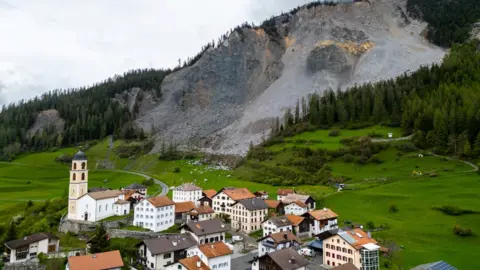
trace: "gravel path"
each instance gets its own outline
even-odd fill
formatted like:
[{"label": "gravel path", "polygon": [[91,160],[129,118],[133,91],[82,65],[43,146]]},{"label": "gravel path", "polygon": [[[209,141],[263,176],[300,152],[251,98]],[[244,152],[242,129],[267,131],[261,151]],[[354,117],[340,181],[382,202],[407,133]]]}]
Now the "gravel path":
[{"label": "gravel path", "polygon": [[162,190],[157,196],[166,196],[168,192],[169,189],[167,185],[159,180],[155,178],[145,174],[138,172],[129,171],[119,170],[101,170],[104,171],[108,171],[124,173],[129,174],[137,175],[146,178],[144,179],[148,179],[152,178],[156,184],[161,186]]}]

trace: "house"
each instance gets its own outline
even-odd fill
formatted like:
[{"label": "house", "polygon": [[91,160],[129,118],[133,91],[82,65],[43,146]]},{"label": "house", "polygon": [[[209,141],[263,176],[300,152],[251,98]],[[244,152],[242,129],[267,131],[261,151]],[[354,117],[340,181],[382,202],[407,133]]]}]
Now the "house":
[{"label": "house", "polygon": [[216,194],[212,198],[212,202],[213,206],[212,207],[217,215],[222,214],[231,215],[231,206],[238,201],[241,200],[256,198],[257,197],[246,188],[236,188],[228,187],[222,189]]},{"label": "house", "polygon": [[164,269],[168,270],[211,270],[211,268],[207,265],[197,256],[192,256],[194,257],[188,257],[180,260],[176,263],[169,265]]},{"label": "house", "polygon": [[283,202],[276,200],[270,200],[266,199],[268,200],[264,200],[268,207],[269,211],[269,213],[275,213],[273,214],[283,215],[285,214]]},{"label": "house", "polygon": [[305,217],[293,215],[285,215],[285,217],[289,219],[292,224],[293,231],[296,236],[300,237],[308,237],[311,235],[310,232],[310,225]]},{"label": "house", "polygon": [[262,223],[263,236],[265,236],[276,233],[281,232],[291,231],[293,230],[291,221],[286,217],[284,216],[280,216],[276,217],[272,217]]},{"label": "house", "polygon": [[191,201],[186,201],[182,202],[176,202],[175,205],[175,223],[178,224],[182,224],[186,222],[188,213],[194,209],[195,208],[195,204]]},{"label": "house", "polygon": [[314,199],[310,196],[308,195],[304,195],[300,194],[290,193],[280,199],[284,204],[289,204],[294,202],[298,202],[298,201],[303,203],[307,206],[308,210],[308,211],[316,209],[316,203]]},{"label": "house", "polygon": [[137,245],[138,253],[137,262],[143,265],[149,269],[153,269],[157,270],[167,268],[165,267],[187,257],[187,250],[197,246],[198,244],[196,240],[188,233],[183,233],[181,234],[172,234],[160,235],[156,238],[148,239],[144,240]]},{"label": "house", "polygon": [[255,258],[251,261],[252,265],[251,269],[254,270],[305,270],[309,263],[303,256],[299,254],[294,250],[289,248],[285,248],[271,253],[267,253],[262,256]]},{"label": "house", "polygon": [[213,190],[203,190],[202,193],[202,198],[201,198],[196,202],[198,202],[200,206],[208,206],[212,207],[213,206],[212,201],[212,197],[218,192],[216,191],[212,189]]},{"label": "house", "polygon": [[258,251],[259,257],[267,253],[274,252],[274,251],[286,248],[291,248],[298,249],[302,243],[294,234],[289,231],[283,231],[285,232],[280,232],[265,236],[256,241],[259,241],[258,247]]},{"label": "house", "polygon": [[436,262],[435,262],[419,265],[411,269],[412,270],[456,270],[458,269],[449,264],[444,261],[438,261]]},{"label": "house", "polygon": [[306,204],[300,201],[293,201],[293,202],[286,204],[284,208],[285,214],[293,215],[297,215],[300,216],[308,212],[308,208]]},{"label": "house", "polygon": [[122,258],[118,249],[113,251],[111,251],[100,253],[91,254],[80,256],[74,256],[68,257],[68,261],[65,270],[82,270],[86,269],[93,270],[120,270],[124,265]]},{"label": "house", "polygon": [[292,189],[278,189],[277,192],[277,200],[281,201],[283,198],[289,194],[295,194],[295,191]]},{"label": "house", "polygon": [[189,183],[185,183],[173,189],[173,201],[177,203],[178,202],[184,202],[188,201],[197,202],[202,196],[202,189],[199,187],[193,184]]},{"label": "house", "polygon": [[116,200],[114,204],[115,210],[115,215],[119,216],[129,214],[130,212],[131,207],[129,206],[131,205],[130,201],[121,199],[117,200]]},{"label": "house", "polygon": [[233,203],[230,210],[231,216],[231,228],[241,230],[247,233],[253,232],[261,229],[261,224],[265,219],[268,214],[268,207],[262,199],[255,197],[254,198],[238,200],[237,202]]},{"label": "house", "polygon": [[156,196],[158,197],[153,197],[140,201],[135,207],[133,224],[137,226],[152,230],[152,231],[157,232],[165,230],[169,228],[174,225],[175,215],[175,203],[166,196]]},{"label": "house", "polygon": [[228,230],[227,226],[219,219],[213,219],[209,220],[194,222],[189,222],[182,226],[181,231],[183,233],[187,233],[191,234],[194,239],[200,244],[209,243],[220,241],[225,241],[225,234]]},{"label": "house", "polygon": [[339,216],[331,210],[327,208],[322,208],[324,209],[315,210],[304,214],[303,217],[305,217],[310,225],[310,231],[311,235],[315,235],[325,231],[334,229],[338,228],[337,217]]},{"label": "house", "polygon": [[267,191],[259,190],[261,191],[257,191],[253,194],[259,198],[264,199],[264,200],[268,199],[268,193]]},{"label": "house", "polygon": [[371,237],[370,233],[367,233],[359,228],[343,230],[336,230],[325,231],[316,235],[316,238],[323,241],[323,264],[329,266],[336,266],[348,263],[353,263],[358,269],[379,269],[379,251],[380,247],[377,241]]},{"label": "house", "polygon": [[199,221],[210,220],[214,218],[214,211],[210,206],[206,205],[202,206],[199,206],[194,208],[194,209],[187,213],[187,221],[185,222],[195,221]]},{"label": "house", "polygon": [[141,184],[135,183],[132,184],[123,188],[122,189],[122,190],[127,191],[132,191],[139,194],[141,196],[143,196],[143,199],[147,194],[147,190],[148,192],[147,186]]},{"label": "house", "polygon": [[146,198],[146,194],[144,194],[138,191],[134,190],[123,190],[123,192],[125,196],[125,200],[134,199],[136,200],[134,201],[139,201],[145,198]]},{"label": "house", "polygon": [[116,215],[128,215],[130,211],[130,208],[116,207],[115,204],[118,200],[125,200],[124,195],[120,190],[106,190],[102,191],[88,192],[88,178],[87,157],[83,152],[79,151],[73,157],[70,173],[68,203],[68,212],[67,219],[77,221],[87,221],[94,222]]},{"label": "house", "polygon": [[197,256],[207,265],[212,269],[225,270],[231,270],[231,264],[232,250],[222,241],[217,242],[209,243],[201,245],[188,251],[187,254],[188,257]]},{"label": "house", "polygon": [[359,270],[359,268],[358,268],[352,263],[349,262],[332,268],[329,269],[331,270]]},{"label": "house", "polygon": [[36,257],[40,253],[46,254],[51,253],[58,252],[59,246],[59,238],[54,235],[47,233],[42,232],[27,236],[20,239],[12,240],[5,243],[4,244],[6,248],[7,257],[10,263],[22,262]]}]

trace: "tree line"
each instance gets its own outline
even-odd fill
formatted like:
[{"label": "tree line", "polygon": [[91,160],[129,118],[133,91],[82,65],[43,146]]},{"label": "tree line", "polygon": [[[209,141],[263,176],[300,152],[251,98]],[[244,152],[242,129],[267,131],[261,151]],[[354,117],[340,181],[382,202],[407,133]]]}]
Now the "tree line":
[{"label": "tree line", "polygon": [[402,127],[406,134],[414,134],[414,143],[421,148],[433,148],[436,152],[475,157],[480,156],[480,54],[477,50],[478,42],[473,42],[462,45],[455,45],[440,65],[435,64],[430,67],[422,67],[418,70],[410,74],[406,73],[396,78],[375,83],[355,86],[345,91],[338,91],[329,90],[311,95],[298,101],[295,107],[287,110],[282,122],[277,118],[272,130],[272,137],[291,136],[309,130],[336,126],[353,129],[376,124],[381,124],[391,126]]}]

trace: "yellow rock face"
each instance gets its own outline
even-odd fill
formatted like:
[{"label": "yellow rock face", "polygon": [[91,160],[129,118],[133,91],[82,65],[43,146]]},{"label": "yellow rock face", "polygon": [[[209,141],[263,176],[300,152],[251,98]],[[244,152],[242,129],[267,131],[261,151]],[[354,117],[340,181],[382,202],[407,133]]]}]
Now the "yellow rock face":
[{"label": "yellow rock face", "polygon": [[368,41],[361,43],[346,42],[344,43],[331,40],[323,40],[325,41],[321,41],[315,46],[324,46],[335,45],[341,48],[348,53],[354,55],[360,55],[366,52],[375,46],[375,42]]}]

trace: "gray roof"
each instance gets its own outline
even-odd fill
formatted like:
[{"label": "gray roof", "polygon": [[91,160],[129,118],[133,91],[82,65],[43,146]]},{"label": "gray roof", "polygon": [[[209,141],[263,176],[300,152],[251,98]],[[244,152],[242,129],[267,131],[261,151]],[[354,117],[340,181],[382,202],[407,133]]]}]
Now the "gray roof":
[{"label": "gray roof", "polygon": [[85,153],[81,151],[79,151],[74,155],[73,160],[87,160],[87,157]]},{"label": "gray roof", "polygon": [[242,204],[247,210],[251,211],[255,210],[268,209],[268,207],[264,200],[260,198],[250,198],[252,199],[248,199],[240,200],[233,204],[234,205],[238,203]]},{"label": "gray roof", "polygon": [[201,190],[203,189],[199,187],[190,183],[186,183],[184,184],[183,184],[174,188],[174,190],[189,191]]},{"label": "gray roof", "polygon": [[88,192],[92,192],[105,191],[110,190],[110,188],[102,187],[95,187],[88,189]]},{"label": "gray roof", "polygon": [[144,243],[153,255],[162,254],[168,252],[172,252],[189,248],[194,246],[198,244],[196,240],[188,233],[182,234],[173,234],[161,235],[156,238],[148,239],[141,242]]},{"label": "gray roof", "polygon": [[143,185],[136,183],[132,183],[134,184],[130,184],[130,185],[125,187],[124,189],[143,189],[148,188],[144,185]]},{"label": "gray roof", "polygon": [[269,257],[283,270],[295,270],[295,269],[303,267],[309,264],[309,263],[304,257],[294,250],[290,248],[286,248],[284,249],[278,250],[268,254]]},{"label": "gray roof", "polygon": [[454,267],[444,261],[438,261],[436,262],[430,263],[417,266],[411,269],[412,270],[456,270],[458,269]]},{"label": "gray roof", "polygon": [[211,220],[207,220],[195,222],[190,222],[186,224],[182,227],[198,236],[223,232],[229,231],[226,225],[219,219],[213,219]]},{"label": "gray roof", "polygon": [[20,247],[24,246],[46,239],[57,239],[59,238],[54,235],[49,233],[41,232],[42,233],[37,233],[32,235],[26,236],[20,239],[13,240],[5,243],[5,247],[6,246],[11,249],[16,249]]},{"label": "gray roof", "polygon": [[283,216],[276,216],[278,217],[273,217],[263,222],[268,222],[268,221],[272,222],[275,226],[280,227],[292,225],[292,223],[287,217]]}]

